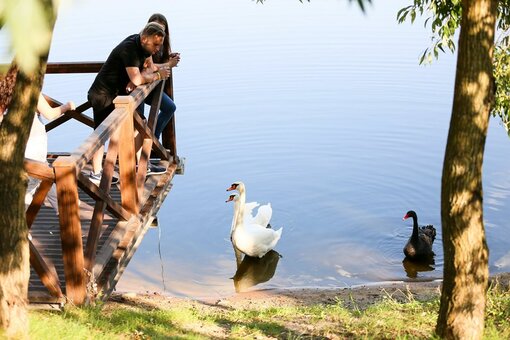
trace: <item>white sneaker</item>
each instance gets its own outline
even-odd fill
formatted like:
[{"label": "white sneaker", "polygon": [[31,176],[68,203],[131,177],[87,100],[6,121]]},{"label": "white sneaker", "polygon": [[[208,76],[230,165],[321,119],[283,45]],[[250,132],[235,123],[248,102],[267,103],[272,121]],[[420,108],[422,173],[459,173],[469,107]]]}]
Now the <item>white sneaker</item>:
[{"label": "white sneaker", "polygon": [[[102,170],[97,174],[93,173],[93,171],[90,172],[89,178],[92,182],[98,186],[99,186],[102,176]],[[113,174],[111,184],[116,184],[119,182],[119,178]]]}]

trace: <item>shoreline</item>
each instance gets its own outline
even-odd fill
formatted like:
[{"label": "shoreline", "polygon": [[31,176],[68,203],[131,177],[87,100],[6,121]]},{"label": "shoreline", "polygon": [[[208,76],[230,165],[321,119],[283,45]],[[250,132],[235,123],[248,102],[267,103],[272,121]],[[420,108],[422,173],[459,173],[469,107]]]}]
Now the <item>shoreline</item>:
[{"label": "shoreline", "polygon": [[333,304],[341,301],[346,307],[364,309],[370,305],[387,298],[391,298],[401,301],[412,299],[427,300],[440,295],[441,280],[434,281],[392,282],[374,283],[352,287],[324,288],[288,288],[262,289],[239,293],[235,293],[229,296],[221,297],[180,297],[152,292],[114,292],[105,303],[126,303],[135,302],[154,307],[163,306],[167,303],[172,305],[187,304],[197,304],[211,306],[235,308],[235,309],[260,308],[279,306],[308,306],[316,304]]},{"label": "shoreline", "polygon": [[[340,302],[349,309],[364,309],[384,299],[392,299],[403,302],[413,300],[426,301],[440,296],[442,281],[437,279],[424,281],[388,281],[365,284],[349,287],[327,288],[270,288],[238,293],[223,297],[214,296],[204,297],[180,297],[163,294],[156,292],[114,292],[106,302],[106,304],[125,303],[141,303],[152,308],[164,308],[165,304],[173,305],[190,304],[214,307],[241,309],[265,308],[287,306],[308,306],[318,304],[335,304]],[[510,286],[510,273],[500,273],[489,278],[489,284],[496,282],[505,287]]]}]

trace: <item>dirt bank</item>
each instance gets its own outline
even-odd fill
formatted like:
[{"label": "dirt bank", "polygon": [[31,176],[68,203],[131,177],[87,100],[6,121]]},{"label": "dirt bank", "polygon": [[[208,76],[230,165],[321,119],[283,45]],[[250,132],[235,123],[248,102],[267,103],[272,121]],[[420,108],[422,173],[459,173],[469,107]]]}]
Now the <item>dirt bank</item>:
[{"label": "dirt bank", "polygon": [[[149,292],[141,293],[114,293],[110,299],[109,303],[135,303],[145,305],[149,308],[163,308],[168,305],[188,304],[192,303],[208,307],[227,307],[235,309],[256,309],[268,307],[291,306],[303,306],[317,304],[331,304],[341,301],[345,307],[364,309],[368,306],[386,298],[392,298],[399,301],[408,301],[412,299],[424,301],[440,295],[441,280],[429,282],[410,282],[382,283],[375,285],[368,285],[351,288],[327,289],[276,289],[260,290],[244,293],[239,293],[226,298],[196,299],[196,300],[184,298],[171,297]],[[510,272],[492,277],[491,282],[497,281],[500,285],[508,286],[510,281]]]}]

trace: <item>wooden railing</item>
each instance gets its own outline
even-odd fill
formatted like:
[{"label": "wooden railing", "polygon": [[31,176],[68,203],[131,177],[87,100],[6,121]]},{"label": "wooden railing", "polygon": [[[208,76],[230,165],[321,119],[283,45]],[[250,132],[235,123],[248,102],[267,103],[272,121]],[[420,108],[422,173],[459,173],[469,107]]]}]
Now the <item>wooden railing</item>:
[{"label": "wooden railing", "polygon": [[[136,224],[140,210],[144,203],[143,194],[148,162],[152,151],[158,157],[171,163],[177,163],[175,131],[175,118],[172,119],[163,132],[163,144],[154,136],[154,132],[163,89],[172,97],[171,77],[166,88],[164,80],[137,87],[129,96],[117,96],[114,101],[115,109],[88,137],[76,150],[67,155],[60,155],[50,165],[25,159],[25,169],[29,175],[42,180],[26,213],[28,227],[32,226],[52,185],[56,184],[58,203],[61,242],[65,279],[65,296],[75,304],[83,304],[87,298],[87,272],[101,272],[96,260],[97,249],[106,210],[121,221],[129,221]],[[63,296],[56,270],[51,261],[38,251],[37,240],[30,241],[30,260],[32,266],[51,295],[57,297]],[[82,241],[78,188],[82,190],[96,201],[85,246]],[[94,155],[108,141],[108,148],[104,158],[103,173],[99,186],[91,182],[88,176],[82,173]],[[103,63],[59,63],[48,64],[47,73],[80,73],[97,72]],[[48,131],[71,119],[75,119],[90,127],[94,126],[92,119],[83,113],[91,107],[87,101],[45,126]],[[152,105],[147,121],[142,119],[136,109],[152,91],[154,92]],[[120,176],[121,201],[117,202],[110,195],[111,182],[116,167]],[[59,101],[46,97],[52,106],[60,105]],[[141,156],[137,163],[136,153],[141,150]],[[105,266],[107,261],[103,258],[99,266]]]}]

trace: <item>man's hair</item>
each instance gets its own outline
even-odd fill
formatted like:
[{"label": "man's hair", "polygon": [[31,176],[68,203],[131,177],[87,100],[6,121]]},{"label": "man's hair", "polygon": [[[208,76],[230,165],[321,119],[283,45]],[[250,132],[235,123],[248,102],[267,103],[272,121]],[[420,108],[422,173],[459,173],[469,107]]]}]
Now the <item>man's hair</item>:
[{"label": "man's hair", "polygon": [[142,36],[154,36],[154,35],[158,36],[165,37],[165,28],[160,24],[156,22],[149,22],[144,28],[141,33]]}]

